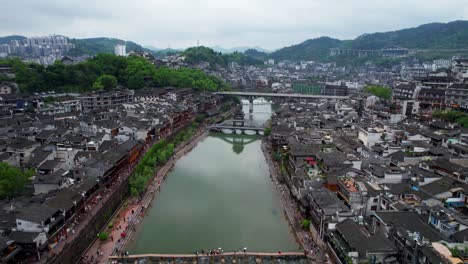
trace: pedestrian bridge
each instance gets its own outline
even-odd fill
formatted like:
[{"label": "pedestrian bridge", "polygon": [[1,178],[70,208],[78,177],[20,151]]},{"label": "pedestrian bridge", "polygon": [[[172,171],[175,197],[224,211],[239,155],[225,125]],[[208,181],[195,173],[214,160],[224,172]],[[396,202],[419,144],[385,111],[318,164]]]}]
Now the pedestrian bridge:
[{"label": "pedestrian bridge", "polygon": [[110,256],[107,263],[142,263],[148,264],[151,263],[309,263],[309,260],[303,252],[289,252],[273,253],[251,252],[229,252],[215,255],[199,254],[150,254],[119,256]]},{"label": "pedestrian bridge", "polygon": [[221,123],[212,125],[207,127],[210,131],[214,131],[221,132],[224,130],[230,130],[234,132],[239,129],[243,134],[246,131],[252,131],[256,133],[257,134],[261,134],[259,133],[264,132],[264,128],[256,125],[247,120],[244,119],[243,114],[242,112],[237,112],[239,113],[236,113],[233,119],[227,120]]},{"label": "pedestrian bridge", "polygon": [[207,128],[211,131],[215,131],[222,132],[224,129],[233,131],[240,130],[243,132],[246,131],[253,131],[258,134],[260,134],[260,132],[264,132],[264,128],[263,127],[249,126],[239,126],[227,125],[220,124],[216,125],[212,125]]}]

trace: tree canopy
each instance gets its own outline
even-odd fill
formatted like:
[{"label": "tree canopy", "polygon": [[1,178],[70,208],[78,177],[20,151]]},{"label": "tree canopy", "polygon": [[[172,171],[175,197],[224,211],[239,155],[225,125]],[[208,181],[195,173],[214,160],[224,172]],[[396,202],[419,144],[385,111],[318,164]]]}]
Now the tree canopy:
[{"label": "tree canopy", "polygon": [[151,62],[143,58],[135,56],[123,57],[110,54],[98,54],[95,57],[84,62],[73,65],[65,65],[58,61],[54,64],[47,67],[32,63],[25,63],[17,59],[12,59],[0,60],[0,63],[10,65],[14,70],[16,76],[14,80],[19,84],[20,88],[23,92],[40,92],[53,90],[59,92],[79,92],[88,91],[94,89],[111,89],[115,87],[117,83],[128,87],[132,89],[138,89],[146,87],[160,87],[169,86],[185,88],[192,88],[212,91],[228,89],[228,85],[218,77],[210,76],[200,70],[191,68],[171,69],[167,67],[160,67],[156,68]]},{"label": "tree canopy", "polygon": [[365,89],[365,91],[370,93],[380,98],[385,99],[387,100],[391,98],[392,92],[393,91],[389,88],[381,86],[373,85],[375,86],[367,86]]},{"label": "tree canopy", "polygon": [[250,56],[240,52],[236,52],[229,54],[225,54],[217,52],[210,48],[202,46],[198,47],[192,47],[187,49],[182,53],[185,57],[185,61],[190,64],[194,64],[202,62],[208,62],[211,66],[219,65],[225,67],[231,62],[236,62],[241,65],[263,65],[263,61]]},{"label": "tree canopy", "polygon": [[93,89],[97,90],[106,89],[104,90],[109,90],[115,88],[117,85],[117,80],[113,75],[109,75],[105,74],[100,76],[99,76],[97,80],[95,81],[93,85]]},{"label": "tree canopy", "polygon": [[433,118],[438,118],[445,121],[454,123],[458,123],[460,125],[464,127],[468,127],[468,115],[465,113],[460,111],[454,110],[436,110],[433,114]]},{"label": "tree canopy", "polygon": [[22,171],[18,168],[10,165],[4,162],[0,162],[0,199],[3,199],[13,197],[21,193],[28,182],[30,177],[35,173],[32,170]]}]

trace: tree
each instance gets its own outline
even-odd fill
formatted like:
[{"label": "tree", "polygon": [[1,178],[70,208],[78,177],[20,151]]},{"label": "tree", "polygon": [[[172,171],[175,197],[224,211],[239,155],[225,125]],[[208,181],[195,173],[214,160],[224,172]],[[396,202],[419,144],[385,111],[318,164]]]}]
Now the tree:
[{"label": "tree", "polygon": [[106,232],[102,232],[98,234],[98,236],[101,241],[105,241],[108,240],[109,236],[109,233]]},{"label": "tree", "polygon": [[301,223],[301,228],[305,229],[303,230],[308,230],[310,227],[310,221],[306,219],[303,219]]},{"label": "tree", "polygon": [[392,97],[391,96],[392,92],[391,89],[386,87],[374,85],[375,86],[367,86],[365,89],[365,91],[370,93],[380,98],[388,100]]},{"label": "tree", "polygon": [[0,80],[9,80],[17,82],[22,92],[41,92],[51,90],[59,92],[80,92],[92,90],[109,89],[115,88],[118,83],[133,89],[138,89],[149,86],[160,87],[170,86],[212,91],[229,89],[229,87],[224,81],[217,77],[207,75],[201,70],[189,68],[171,69],[167,67],[160,67],[156,68],[151,62],[143,58],[134,56],[125,57],[117,56],[110,54],[98,54],[93,58],[77,64],[71,65],[65,65],[60,62],[57,62],[45,68],[41,65],[30,63],[25,63],[18,59],[8,59],[0,60],[0,64],[5,64],[11,66],[15,72],[15,78],[8,78],[1,74]]},{"label": "tree", "polygon": [[21,171],[20,169],[12,166],[4,162],[0,162],[0,199],[10,198],[20,194],[23,190],[29,179],[35,172],[32,170]]},{"label": "tree", "polygon": [[199,114],[199,115],[196,116],[195,121],[195,122],[200,123],[202,123],[204,121],[205,117],[204,116]]},{"label": "tree", "polygon": [[271,127],[266,127],[264,131],[264,135],[267,136],[269,136],[270,135],[272,130]]},{"label": "tree", "polygon": [[104,90],[109,90],[115,88],[117,85],[117,80],[114,76],[105,74],[103,75],[102,75],[95,81],[93,85],[93,89],[97,90],[106,89]]},{"label": "tree", "polygon": [[47,104],[51,104],[55,102],[55,97],[51,96],[47,96],[49,97],[44,98],[44,103]]}]

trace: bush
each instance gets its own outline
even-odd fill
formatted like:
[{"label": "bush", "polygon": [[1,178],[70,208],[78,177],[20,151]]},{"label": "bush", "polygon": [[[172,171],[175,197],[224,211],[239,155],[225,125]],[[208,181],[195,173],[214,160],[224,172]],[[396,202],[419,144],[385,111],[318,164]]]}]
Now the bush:
[{"label": "bush", "polygon": [[205,117],[202,115],[197,115],[195,119],[195,122],[200,123],[202,123],[204,121]]},{"label": "bush", "polygon": [[310,221],[306,219],[304,219],[301,223],[301,228],[305,230],[309,230],[310,226]]},{"label": "bush", "polygon": [[109,239],[109,233],[106,232],[102,232],[98,234],[98,236],[101,241],[105,241]]},{"label": "bush", "polygon": [[113,228],[113,223],[109,223],[108,226],[109,229]]},{"label": "bush", "polygon": [[137,196],[141,194],[145,189],[148,183],[153,177],[157,170],[157,166],[160,165],[161,166],[165,164],[170,157],[174,154],[175,146],[183,141],[189,140],[194,134],[197,128],[193,123],[190,127],[180,132],[170,141],[162,140],[151,147],[147,152],[138,165],[137,165],[130,178],[129,183],[130,192],[132,196]]}]

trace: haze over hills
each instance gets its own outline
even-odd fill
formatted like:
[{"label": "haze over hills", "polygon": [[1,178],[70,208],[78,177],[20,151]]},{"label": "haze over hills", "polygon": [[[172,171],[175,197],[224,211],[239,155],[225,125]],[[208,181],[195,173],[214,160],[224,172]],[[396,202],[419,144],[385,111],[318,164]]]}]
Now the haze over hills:
[{"label": "haze over hills", "polygon": [[[262,60],[270,58],[277,60],[329,60],[329,49],[332,48],[378,50],[390,46],[399,46],[404,48],[421,50],[431,50],[432,54],[438,54],[436,50],[468,49],[468,21],[455,21],[447,23],[433,23],[421,25],[417,27],[387,32],[364,34],[352,40],[341,40],[325,36],[307,40],[301,43],[280,49],[270,53],[269,51],[259,47],[244,47],[224,48],[220,46],[215,46],[211,48],[216,52],[228,54],[235,51],[242,52],[253,58]],[[149,46],[144,47],[134,42],[114,38],[99,37],[95,38],[79,39],[70,38],[70,42],[75,43],[75,48],[70,51],[69,55],[81,55],[85,54],[94,55],[98,53],[112,53],[115,44],[126,44],[127,50],[144,51],[151,52],[158,56],[163,56],[169,53],[175,53],[184,51],[177,49],[159,49],[155,47]],[[8,43],[12,40],[21,40],[26,37],[13,34],[12,36],[0,37],[0,45]],[[455,54],[456,53],[445,52],[444,56]]]},{"label": "haze over hills", "polygon": [[[115,38],[99,37],[94,38],[89,38],[81,39],[69,38],[69,41],[74,44],[75,44],[75,48],[70,51],[68,55],[85,55],[83,54],[94,55],[100,53],[114,53],[114,46],[118,44],[125,44],[127,48],[127,51],[133,50],[136,51],[146,51],[151,52],[151,50],[147,49],[136,43],[131,41],[127,41],[120,39]],[[12,35],[10,36],[0,37],[0,44],[7,44],[13,40],[18,40],[20,41],[28,37],[17,35]]]},{"label": "haze over hills", "polygon": [[10,36],[0,37],[0,45],[4,44],[8,44],[11,40],[22,40],[26,38],[26,37],[18,35],[12,35]]},{"label": "haze over hills", "polygon": [[99,37],[97,38],[75,39],[70,39],[70,43],[71,42],[75,44],[75,49],[70,51],[70,55],[78,55],[87,54],[94,55],[100,53],[114,53],[114,46],[118,44],[125,44],[127,48],[125,49],[128,51],[145,51],[152,52],[149,50],[144,48],[140,45],[134,42],[113,38]]},{"label": "haze over hills", "polygon": [[271,51],[260,47],[258,46],[251,47],[245,46],[229,48],[225,48],[221,46],[217,45],[210,48],[214,50],[214,51],[224,53],[244,52],[247,50],[252,49],[262,52],[266,53],[270,53]]}]

